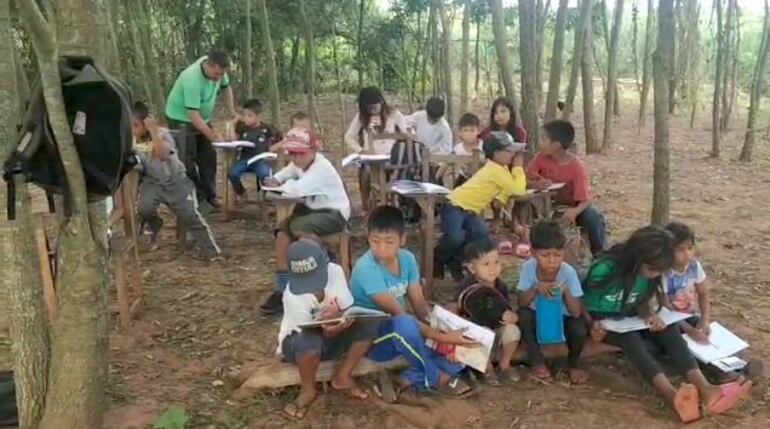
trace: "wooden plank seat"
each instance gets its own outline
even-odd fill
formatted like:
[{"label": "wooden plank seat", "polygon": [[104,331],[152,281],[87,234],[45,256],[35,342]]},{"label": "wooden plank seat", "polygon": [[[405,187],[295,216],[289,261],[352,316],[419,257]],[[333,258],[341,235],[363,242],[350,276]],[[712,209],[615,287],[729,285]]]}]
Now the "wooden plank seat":
[{"label": "wooden plank seat", "polygon": [[[250,393],[267,389],[277,389],[300,384],[299,374],[296,366],[289,363],[275,361],[249,368],[247,374],[241,374],[237,382],[241,383],[236,395],[245,397]],[[357,377],[374,374],[383,371],[406,369],[407,364],[403,357],[384,362],[376,362],[365,358],[353,369],[353,375]],[[586,358],[603,354],[618,352],[619,348],[603,343],[598,343],[589,339],[583,350],[582,357]],[[316,377],[317,382],[326,382],[331,380],[337,361],[325,361],[320,364]],[[542,350],[546,359],[556,359],[566,357],[567,353],[566,344],[543,346]],[[525,347],[519,347],[515,358],[516,362],[527,362]]]}]

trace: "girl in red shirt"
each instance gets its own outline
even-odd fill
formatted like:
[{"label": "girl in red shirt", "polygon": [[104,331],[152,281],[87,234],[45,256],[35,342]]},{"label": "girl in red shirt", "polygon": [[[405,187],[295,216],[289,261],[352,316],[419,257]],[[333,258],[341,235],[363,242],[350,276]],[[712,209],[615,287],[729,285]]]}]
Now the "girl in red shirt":
[{"label": "girl in red shirt", "polygon": [[516,114],[512,101],[506,97],[499,97],[493,103],[490,112],[490,116],[489,125],[480,134],[479,138],[483,140],[493,131],[507,131],[513,137],[516,142],[528,144],[528,134],[525,128],[516,124]]}]

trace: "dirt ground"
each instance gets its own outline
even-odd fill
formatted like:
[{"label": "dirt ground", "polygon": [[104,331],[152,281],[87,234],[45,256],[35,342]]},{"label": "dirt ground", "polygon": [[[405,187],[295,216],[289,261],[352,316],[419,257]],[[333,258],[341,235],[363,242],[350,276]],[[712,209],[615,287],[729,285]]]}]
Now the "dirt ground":
[{"label": "dirt ground", "polygon": [[[260,205],[252,205],[237,219],[226,223],[220,214],[211,215],[211,224],[226,256],[226,261],[204,265],[176,252],[172,228],[166,227],[158,251],[143,253],[146,306],[130,330],[113,329],[110,337],[109,406],[103,427],[111,429],[135,429],[151,427],[156,418],[171,406],[180,405],[192,415],[192,428],[455,428],[600,428],[634,424],[638,427],[669,428],[680,427],[674,416],[632,370],[621,356],[603,356],[586,362],[592,376],[589,384],[574,388],[562,377],[548,385],[525,379],[512,387],[484,388],[477,397],[462,401],[432,401],[430,408],[388,405],[374,399],[362,404],[330,392],[314,405],[305,421],[297,424],[284,419],[279,411],[296,393],[296,389],[258,393],[243,401],[232,398],[235,384],[231,376],[245,365],[273,360],[279,319],[259,316],[258,305],[273,285],[273,256],[270,224],[262,222]],[[709,159],[710,133],[705,117],[691,131],[683,118],[673,118],[671,134],[671,217],[692,224],[698,236],[698,250],[711,280],[716,318],[752,343],[749,355],[770,363],[770,209],[770,140],[758,140],[757,160],[750,164],[735,162],[742,140],[743,117],[734,120],[736,130],[725,135],[722,161]],[[647,224],[651,207],[653,126],[651,117],[639,136],[630,106],[616,125],[616,145],[611,151],[587,158],[597,203],[608,217],[612,241],[622,240],[632,229]],[[753,391],[751,400],[731,414],[694,423],[690,428],[770,428],[770,396],[765,378]],[[340,121],[334,98],[323,99],[322,121],[330,126],[325,132],[327,142],[338,141]],[[513,284],[519,261],[512,257],[506,260],[505,277]],[[364,243],[359,239],[354,247],[359,255]],[[438,284],[440,290],[450,290],[451,283]],[[579,125],[583,119],[577,114],[573,119]]]}]

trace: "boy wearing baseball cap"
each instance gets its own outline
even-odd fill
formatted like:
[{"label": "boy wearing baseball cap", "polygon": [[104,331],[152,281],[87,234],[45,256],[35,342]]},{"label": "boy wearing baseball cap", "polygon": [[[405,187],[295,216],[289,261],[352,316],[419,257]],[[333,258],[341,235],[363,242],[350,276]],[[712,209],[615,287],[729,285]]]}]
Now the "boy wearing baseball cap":
[{"label": "boy wearing baseball cap", "polygon": [[273,292],[260,307],[264,314],[274,314],[280,312],[282,306],[281,296],[288,280],[288,265],[287,252],[290,244],[299,238],[308,237],[321,237],[342,232],[345,228],[351,211],[350,204],[342,179],[330,161],[318,152],[319,141],[315,134],[306,129],[294,128],[287,133],[282,148],[287,152],[290,163],[273,177],[263,181],[266,186],[278,187],[278,191],[286,195],[303,198],[303,203],[296,205],[292,214],[276,229],[276,257],[277,263],[276,284]]},{"label": "boy wearing baseball cap", "polygon": [[442,235],[435,253],[434,275],[438,278],[443,278],[445,269],[448,265],[455,281],[463,278],[460,258],[465,244],[489,236],[489,229],[481,213],[496,199],[504,204],[512,197],[526,195],[526,177],[522,166],[524,145],[515,143],[509,133],[502,131],[495,131],[485,138],[482,146],[486,161],[483,167],[467,181],[448,195],[448,203],[443,206],[441,212],[441,225]]},{"label": "boy wearing baseball cap", "polygon": [[370,394],[357,385],[351,373],[361,358],[365,356],[378,333],[379,321],[374,319],[348,319],[336,324],[326,324],[321,327],[305,328],[299,327],[312,322],[339,318],[345,310],[352,306],[354,301],[346,281],[342,266],[330,262],[325,251],[315,240],[301,239],[288,246],[289,278],[287,287],[282,296],[284,313],[279,332],[277,353],[285,361],[297,365],[302,385],[298,397],[283,409],[289,418],[302,419],[317,396],[316,381],[316,372],[321,361],[337,359],[344,355],[331,380],[331,387],[355,399],[366,400]]}]

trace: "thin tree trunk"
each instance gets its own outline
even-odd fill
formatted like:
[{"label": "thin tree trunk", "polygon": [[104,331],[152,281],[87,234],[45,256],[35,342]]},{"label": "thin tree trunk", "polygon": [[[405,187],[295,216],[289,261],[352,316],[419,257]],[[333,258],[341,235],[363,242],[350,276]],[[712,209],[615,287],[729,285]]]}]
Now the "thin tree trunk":
[{"label": "thin tree trunk", "polygon": [[141,82],[141,85],[144,92],[145,99],[155,110],[161,106],[154,106],[155,103],[152,97],[152,92],[150,88],[150,78],[147,71],[145,56],[145,51],[142,47],[136,20],[140,18],[132,11],[127,11],[124,18],[129,29],[130,39],[134,57],[135,73]]},{"label": "thin tree trunk", "polygon": [[[608,59],[610,55],[611,40],[609,24],[607,13],[607,4],[606,0],[601,0],[601,10],[602,14],[601,16],[603,36]],[[617,82],[612,86],[614,94],[613,103],[613,114],[616,116],[620,116],[619,93]],[[607,90],[605,81],[605,95]]]},{"label": "thin tree trunk", "polygon": [[[504,17],[505,18],[502,0],[489,0],[491,8],[494,39],[502,81],[506,96],[514,103],[514,109],[518,111],[518,101],[516,94],[513,78],[513,65],[508,53],[507,38],[507,34]],[[520,115],[516,114],[516,121],[520,123]]]},{"label": "thin tree trunk", "polygon": [[280,96],[278,86],[278,81],[275,57],[275,51],[273,47],[272,38],[270,33],[269,14],[267,9],[266,0],[257,0],[257,5],[260,22],[261,30],[265,52],[265,58],[267,61],[267,66],[270,98],[271,102],[271,120],[275,127],[280,123]]},{"label": "thin tree trunk", "polygon": [[[581,67],[583,94],[583,109],[585,136],[586,153],[591,154],[599,152],[599,146],[595,134],[593,104],[593,79],[591,55],[581,55]],[[590,52],[590,48],[593,43],[593,35],[592,24],[593,6],[594,0],[583,0],[581,7],[581,27],[583,43],[583,53]]]},{"label": "thin tree trunk", "polygon": [[535,84],[537,88],[536,113],[541,112],[543,101],[543,79],[542,75],[543,63],[543,55],[545,40],[545,26],[548,15],[548,11],[550,7],[551,0],[547,0],[544,4],[542,0],[537,0],[535,12],[536,14],[536,27],[534,35],[536,50]]},{"label": "thin tree trunk", "polygon": [[522,83],[522,99],[521,110],[523,123],[529,134],[529,149],[536,152],[539,141],[538,107],[539,91],[537,84],[537,38],[536,34],[538,15],[534,2],[520,2],[519,7],[520,39],[521,79]]},{"label": "thin tree trunk", "polygon": [[719,158],[720,154],[721,139],[720,120],[720,106],[722,91],[722,80],[724,65],[724,34],[722,14],[722,0],[715,0],[717,24],[717,39],[716,47],[717,51],[715,65],[714,90],[712,104],[712,145],[711,156]]},{"label": "thin tree trunk", "polygon": [[616,0],[612,30],[608,55],[607,90],[605,96],[605,106],[604,129],[602,149],[609,149],[612,145],[612,132],[613,108],[615,104],[617,96],[617,57],[620,35],[620,31],[622,24],[622,17],[624,4],[624,0]]},{"label": "thin tree trunk", "polygon": [[442,29],[443,57],[443,91],[445,98],[446,108],[446,112],[445,116],[451,128],[454,122],[453,86],[451,44],[452,24],[445,4],[443,0],[436,0],[441,21]]},{"label": "thin tree trunk", "polygon": [[364,15],[365,17],[366,0],[360,0],[359,4],[359,8],[357,40],[357,49],[356,53],[357,61],[357,65],[358,87],[361,88],[363,87],[363,55],[362,49],[363,35]]},{"label": "thin tree trunk", "polygon": [[438,27],[441,20],[440,12],[436,7],[435,1],[431,3],[431,10],[433,11],[434,19],[430,28],[431,34],[431,44],[430,48],[431,56],[432,96],[437,96],[440,94],[442,86],[442,74],[440,44]]},{"label": "thin tree trunk", "polygon": [[474,95],[474,100],[479,96],[480,92],[480,48],[481,26],[481,19],[479,18],[476,22],[476,28],[475,51],[474,61],[475,63],[475,70]]},{"label": "thin tree trunk", "polygon": [[140,29],[139,33],[145,55],[145,63],[149,80],[149,87],[152,94],[152,98],[155,109],[155,111],[160,112],[164,111],[165,103],[165,98],[163,90],[160,84],[160,78],[161,76],[158,65],[158,59],[154,52],[154,46],[151,35],[152,35],[151,16],[147,13],[149,4],[148,6],[147,0],[132,0],[127,3],[135,3],[135,16],[139,18]]},{"label": "thin tree trunk", "polygon": [[315,104],[315,71],[314,48],[314,36],[312,30],[312,23],[308,16],[304,0],[299,0],[300,18],[304,28],[305,42],[304,52],[305,54],[305,91],[307,95],[308,113],[316,129],[322,133],[322,128],[319,119]]},{"label": "thin tree trunk", "polygon": [[472,0],[465,0],[463,8],[462,33],[462,48],[460,82],[460,112],[467,112],[469,96],[468,81],[470,65],[470,30],[471,16]]},{"label": "thin tree trunk", "polygon": [[426,34],[426,40],[422,54],[421,71],[421,98],[424,102],[427,92],[427,64],[430,51],[433,43],[432,41],[435,16],[433,8],[429,7],[429,14],[425,30]]},{"label": "thin tree trunk", "polygon": [[253,98],[254,88],[253,65],[252,42],[253,38],[252,31],[252,17],[251,12],[253,0],[244,0],[245,6],[245,29],[243,38],[244,42],[243,62],[244,70],[244,83],[246,95],[249,99]]},{"label": "thin tree trunk", "polygon": [[725,37],[728,48],[725,53],[725,68],[723,85],[722,106],[722,115],[720,125],[723,132],[728,129],[730,120],[732,115],[732,107],[736,94],[736,87],[738,60],[738,53],[740,49],[739,16],[739,12],[737,0],[729,0],[728,16],[727,21],[727,34]]},{"label": "thin tree trunk", "polygon": [[574,110],[574,102],[577,91],[577,86],[580,74],[581,66],[581,58],[583,49],[582,34],[583,34],[581,25],[576,25],[574,29],[573,54],[569,81],[564,109],[562,113],[562,119],[569,120],[571,114]]},{"label": "thin tree trunk", "polygon": [[[16,219],[12,220],[6,218],[7,196],[7,185],[0,176],[0,258],[0,330],[10,324],[19,425],[19,429],[30,429],[37,428],[45,408],[50,350],[48,320],[42,298],[42,284],[33,237],[31,205],[26,183],[19,177],[12,178],[16,184],[16,200],[22,204],[16,204]],[[6,157],[16,139],[16,126],[22,118],[18,108],[17,57],[10,17],[10,0],[0,0],[0,58],[8,59],[0,64],[0,99],[0,117],[3,121],[0,131],[0,156]]]},{"label": "thin tree trunk", "polygon": [[[40,429],[67,428],[101,428],[101,415],[104,408],[104,390],[106,378],[107,331],[106,300],[107,271],[106,228],[102,228],[106,219],[105,204],[88,205],[85,179],[64,108],[58,64],[58,51],[52,25],[46,19],[35,2],[18,2],[19,10],[30,37],[37,57],[44,96],[52,133],[56,139],[68,186],[72,216],[59,226],[59,238],[57,244],[57,281],[58,315],[53,327],[54,335],[51,342],[51,361],[45,412],[40,424]],[[102,3],[86,0],[62,0],[56,4],[58,32],[63,54],[77,54],[94,53],[94,48],[87,46],[95,40],[105,41],[104,30],[97,21],[91,21],[82,14],[99,13]],[[98,61],[109,54],[109,45],[101,43],[94,56]],[[101,207],[101,214],[91,211],[91,207]]]},{"label": "thin tree trunk", "polygon": [[122,76],[124,68],[119,53],[118,34],[119,36],[118,4],[116,0],[107,0],[104,4],[105,12],[109,19],[109,25],[107,25],[108,35],[111,50],[115,55],[113,67],[112,73],[118,76]]},{"label": "thin tree trunk", "polygon": [[634,72],[635,82],[638,92],[641,96],[641,86],[639,69],[638,46],[638,29],[639,7],[637,1],[639,0],[634,0],[632,11],[632,52]]},{"label": "thin tree trunk", "polygon": [[[341,155],[340,160],[347,155],[347,146],[344,141],[347,120],[346,108],[343,97],[343,88],[342,79],[338,57],[336,24],[333,19],[331,24],[332,38],[332,50],[334,66],[337,83],[337,96],[340,114],[340,147]],[[332,5],[333,13],[336,8]]]},{"label": "thin tree trunk", "polygon": [[638,119],[638,134],[645,123],[646,115],[646,107],[649,93],[651,78],[651,57],[654,13],[653,0],[648,0],[647,5],[647,15],[645,29],[644,56],[642,70],[642,90],[640,96],[640,103]]},{"label": "thin tree trunk", "polygon": [[[417,17],[417,29],[415,41],[416,46],[413,63],[412,72],[412,78],[409,87],[410,94],[409,98],[413,102],[417,95],[417,77],[420,64],[419,63],[421,51],[423,52],[420,48],[427,43],[427,32],[423,38],[422,21],[422,13],[420,12]],[[422,39],[426,39],[425,43]]]},{"label": "thin tree trunk", "polygon": [[669,143],[669,86],[671,82],[670,78],[672,71],[675,30],[673,8],[673,0],[661,0],[659,4],[658,17],[658,31],[657,46],[654,56],[654,85],[655,135],[653,185],[653,198],[651,220],[653,224],[663,225],[667,223],[669,219],[670,191],[670,173],[669,166],[670,162]]},{"label": "thin tree trunk", "polygon": [[544,121],[546,122],[556,118],[557,104],[559,99],[561,80],[565,32],[566,32],[566,23],[569,0],[560,0],[557,12],[556,21],[554,31],[554,40],[552,52],[548,90],[546,101]]},{"label": "thin tree trunk", "polygon": [[746,162],[750,162],[752,158],[755,141],[755,131],[757,113],[759,109],[762,92],[762,85],[766,79],[764,77],[767,60],[770,55],[770,3],[765,0],[765,13],[763,29],[761,41],[753,76],[750,93],[750,103],[748,111],[747,127],[744,138],[744,142],[740,156],[740,160]]}]

